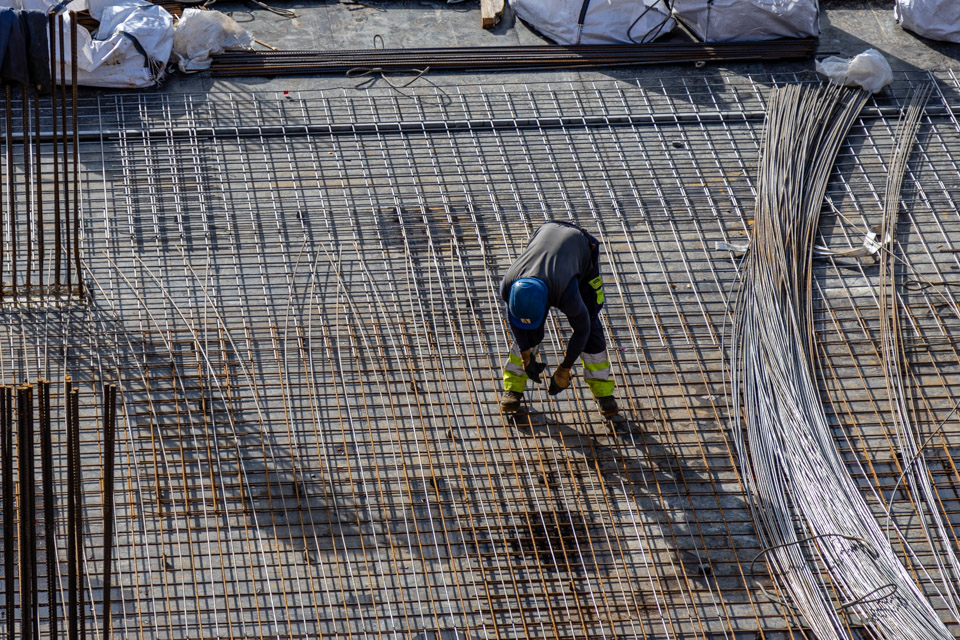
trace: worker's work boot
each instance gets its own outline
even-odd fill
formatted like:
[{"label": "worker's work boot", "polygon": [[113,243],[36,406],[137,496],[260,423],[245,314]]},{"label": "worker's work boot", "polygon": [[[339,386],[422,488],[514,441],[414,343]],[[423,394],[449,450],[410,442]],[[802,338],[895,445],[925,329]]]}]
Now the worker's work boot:
[{"label": "worker's work boot", "polygon": [[596,400],[600,414],[607,419],[611,419],[619,414],[619,409],[615,398],[612,396],[597,397]]},{"label": "worker's work boot", "polygon": [[501,396],[499,402],[502,413],[517,413],[520,409],[522,398],[522,393],[510,390],[505,390]]}]

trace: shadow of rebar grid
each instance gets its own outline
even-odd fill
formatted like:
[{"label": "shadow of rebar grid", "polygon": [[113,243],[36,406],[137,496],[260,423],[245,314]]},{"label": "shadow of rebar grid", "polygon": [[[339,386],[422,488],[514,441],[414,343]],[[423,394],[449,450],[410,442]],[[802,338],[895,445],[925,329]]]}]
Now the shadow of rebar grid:
[{"label": "shadow of rebar grid", "polygon": [[[762,560],[732,447],[726,390],[730,303],[737,292],[739,257],[724,247],[744,244],[750,230],[765,93],[775,83],[816,81],[815,76],[711,76],[665,79],[660,85],[534,83],[485,87],[431,86],[405,95],[387,91],[102,95],[78,103],[84,305],[65,309],[1,308],[0,379],[59,379],[69,370],[81,387],[109,378],[124,381],[118,404],[112,627],[114,637],[163,638],[801,638],[805,623],[761,592],[772,585]],[[952,421],[960,384],[955,287],[960,283],[960,123],[960,82],[950,73],[899,75],[891,89],[870,101],[842,148],[825,200],[820,245],[857,248],[882,216],[882,196],[896,119],[912,84],[936,79],[938,89],[924,112],[919,148],[905,178],[898,241],[910,267],[901,287],[909,383],[932,481],[951,528],[960,518],[957,428],[936,428]],[[599,419],[583,379],[555,398],[531,386],[524,417],[504,422],[496,404],[508,337],[497,290],[503,271],[543,219],[571,219],[601,238],[609,347],[626,422],[613,428]],[[904,468],[892,439],[880,357],[876,263],[868,257],[819,260],[815,294],[821,392],[842,456],[879,518]],[[932,566],[922,524],[905,499],[894,499],[893,516],[905,538],[894,545],[919,581]],[[85,529],[87,630],[103,630],[101,568],[102,519],[92,518]],[[545,360],[555,366],[568,332],[561,317],[548,327]],[[81,432],[81,466],[101,465],[101,434]],[[82,488],[88,510],[99,515],[101,489],[88,474]],[[960,631],[928,580],[922,586],[952,631]],[[96,415],[96,402],[80,400],[80,415]],[[851,638],[863,622],[850,615]]]}]

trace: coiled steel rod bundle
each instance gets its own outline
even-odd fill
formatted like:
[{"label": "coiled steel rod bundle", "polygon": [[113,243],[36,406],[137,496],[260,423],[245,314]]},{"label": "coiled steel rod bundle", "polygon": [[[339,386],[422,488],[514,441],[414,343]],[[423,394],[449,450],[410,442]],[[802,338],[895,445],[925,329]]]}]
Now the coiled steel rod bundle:
[{"label": "coiled steel rod bundle", "polygon": [[323,73],[342,73],[367,70],[400,71],[428,68],[438,70],[512,70],[612,67],[677,62],[756,60],[809,57],[815,52],[817,39],[795,39],[778,41],[705,43],[656,43],[613,45],[555,45],[499,47],[385,49],[309,51],[247,52],[227,52],[214,56],[211,71],[215,76],[262,75],[293,75]]},{"label": "coiled steel rod bundle", "polygon": [[776,583],[789,600],[783,604],[804,618],[818,638],[850,638],[848,614],[854,614],[879,638],[927,640],[952,637],[905,569],[847,471],[835,445],[814,377],[812,255],[827,181],[842,142],[867,99],[864,93],[835,86],[787,86],[771,91],[763,139],[754,227],[735,310],[731,359],[731,394],[735,408],[743,407],[742,421],[735,410],[734,433],[741,467],[750,495],[754,520],[765,549],[758,557],[766,560]]}]

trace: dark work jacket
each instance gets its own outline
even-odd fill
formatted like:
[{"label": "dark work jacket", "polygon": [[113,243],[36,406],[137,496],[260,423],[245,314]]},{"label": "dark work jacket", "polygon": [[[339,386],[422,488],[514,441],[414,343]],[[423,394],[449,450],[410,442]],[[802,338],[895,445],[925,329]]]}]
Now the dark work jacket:
[{"label": "dark work jacket", "polygon": [[[599,241],[590,234],[571,223],[550,220],[539,228],[528,245],[507,271],[501,283],[501,298],[508,302],[510,289],[516,280],[526,277],[538,278],[546,284],[548,291],[548,307],[555,307],[566,315],[573,330],[562,365],[570,368],[585,347],[591,331],[591,324],[600,308],[588,295],[586,303],[581,292],[582,285],[599,275]],[[541,343],[543,336],[543,326],[533,330],[520,329],[509,323],[518,346],[522,351]]]}]

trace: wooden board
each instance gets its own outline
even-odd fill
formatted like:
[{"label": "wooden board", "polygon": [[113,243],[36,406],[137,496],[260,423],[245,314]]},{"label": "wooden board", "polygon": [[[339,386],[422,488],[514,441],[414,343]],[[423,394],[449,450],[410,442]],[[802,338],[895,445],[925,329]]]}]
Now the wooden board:
[{"label": "wooden board", "polygon": [[504,12],[505,0],[481,0],[482,27],[486,29],[496,26],[502,18]]}]

